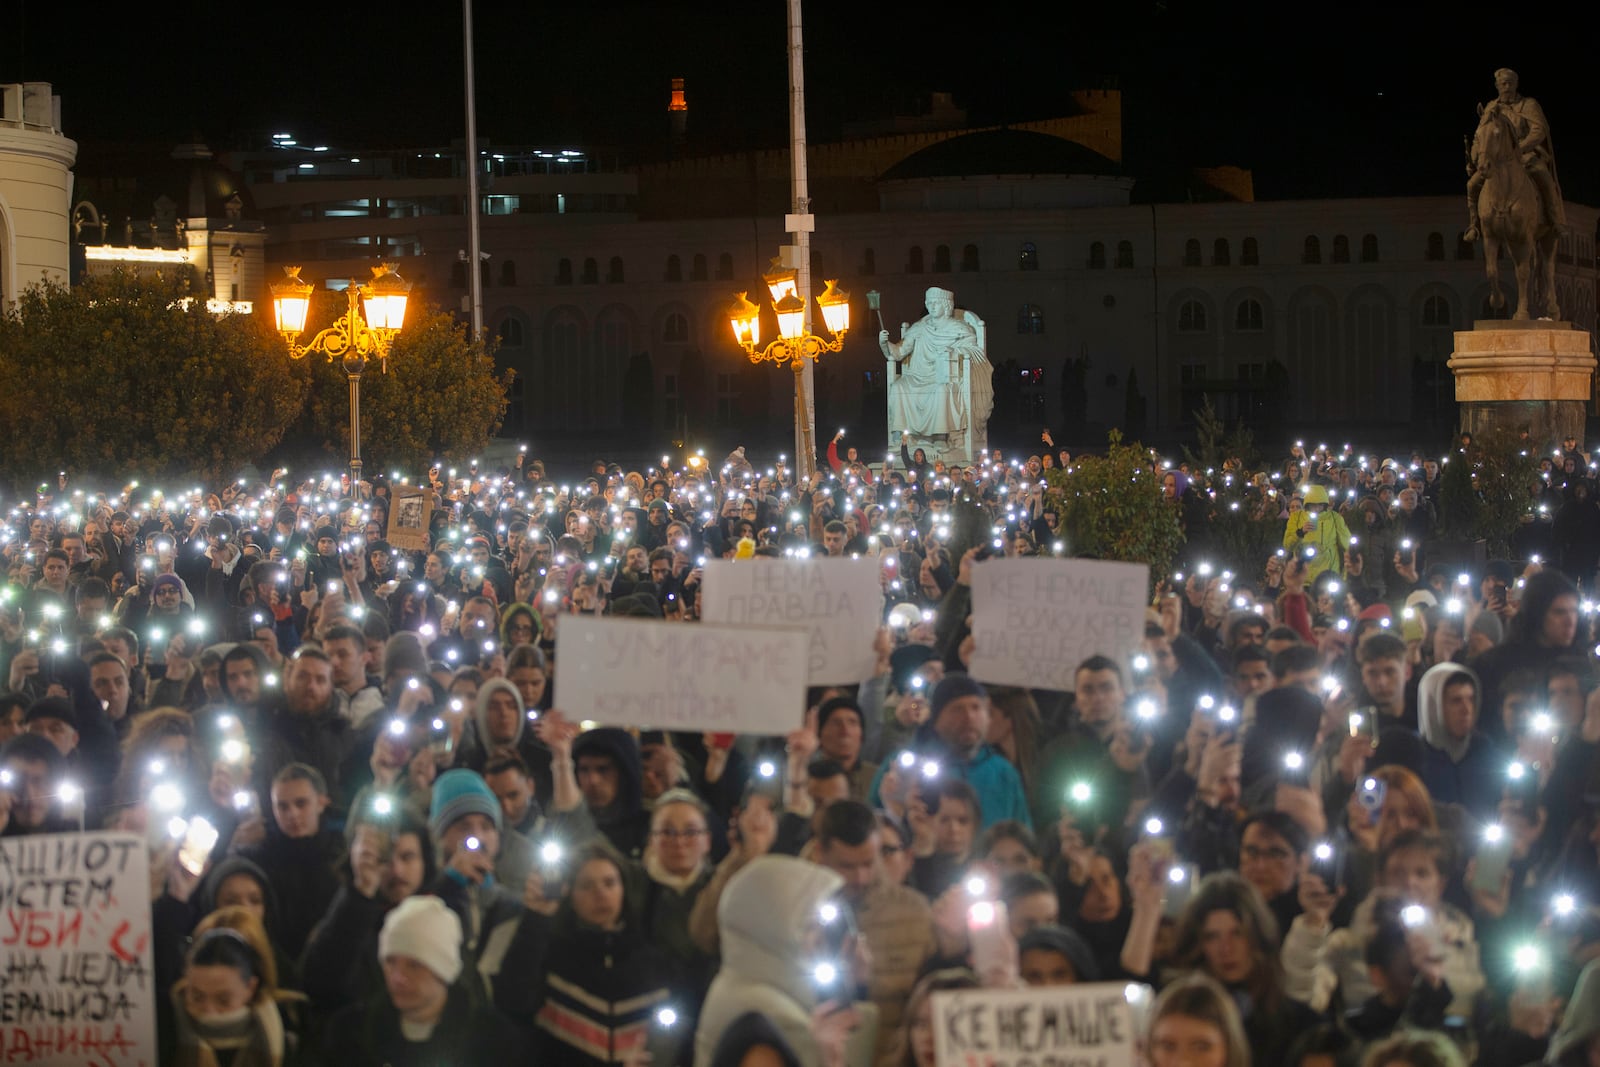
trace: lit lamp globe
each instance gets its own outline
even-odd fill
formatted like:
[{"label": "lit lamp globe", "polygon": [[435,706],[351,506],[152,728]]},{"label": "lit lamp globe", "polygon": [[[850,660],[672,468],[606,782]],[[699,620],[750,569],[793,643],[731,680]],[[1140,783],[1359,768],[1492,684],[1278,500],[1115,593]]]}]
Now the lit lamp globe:
[{"label": "lit lamp globe", "polygon": [[829,331],[838,337],[843,335],[849,330],[849,294],[837,289],[837,280],[826,280],[825,291],[817,299],[825,323]]},{"label": "lit lamp globe", "polygon": [[369,327],[380,332],[386,340],[390,339],[402,329],[406,310],[410,285],[402,279],[389,263],[372,268],[374,278],[362,291],[365,316]]},{"label": "lit lamp globe", "polygon": [[768,287],[775,305],[785,297],[798,294],[798,271],[793,268],[773,270],[763,276],[763,281]]},{"label": "lit lamp globe", "polygon": [[779,334],[783,339],[792,341],[801,337],[804,333],[805,304],[796,294],[791,292],[773,305],[777,317]]},{"label": "lit lamp globe", "polygon": [[314,287],[300,278],[301,266],[284,266],[285,280],[271,286],[276,328],[290,343],[304,331],[308,318],[310,305]]},{"label": "lit lamp globe", "polygon": [[738,293],[729,310],[730,322],[736,341],[746,348],[753,349],[759,342],[759,307],[748,299],[747,290]]}]

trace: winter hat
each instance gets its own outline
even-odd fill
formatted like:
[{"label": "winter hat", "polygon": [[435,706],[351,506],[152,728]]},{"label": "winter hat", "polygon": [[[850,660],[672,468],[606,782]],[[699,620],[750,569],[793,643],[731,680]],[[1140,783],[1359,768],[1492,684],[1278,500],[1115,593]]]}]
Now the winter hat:
[{"label": "winter hat", "polygon": [[275,517],[275,522],[293,526],[297,520],[297,516],[296,512],[293,508],[286,506],[282,506],[277,511]]},{"label": "winter hat", "polygon": [[1363,609],[1357,619],[1361,621],[1379,621],[1387,619],[1392,621],[1392,612],[1386,604],[1377,603]]},{"label": "winter hat", "polygon": [[1416,608],[1419,604],[1429,608],[1438,606],[1438,600],[1435,594],[1430,590],[1415,590],[1407,596],[1403,606],[1410,608]]},{"label": "winter hat", "polygon": [[168,573],[157,576],[152,583],[151,590],[152,596],[166,586],[170,586],[182,593],[182,582],[176,575]]},{"label": "winter hat", "polygon": [[946,675],[936,686],[930,699],[930,712],[929,723],[936,722],[945,706],[957,699],[968,697],[988,698],[988,693],[982,685],[964,672],[953,672]]},{"label": "winter hat", "polygon": [[436,896],[419,895],[406,898],[386,915],[378,939],[379,961],[395,955],[416,959],[447,985],[453,984],[462,971],[461,955],[462,929],[459,917]]},{"label": "winter hat", "polygon": [[420,677],[428,674],[428,660],[419,637],[413,631],[402,631],[391,636],[385,644],[382,666],[384,679],[389,679],[399,672],[409,672]]},{"label": "winter hat", "polygon": [[1078,984],[1100,981],[1100,969],[1090,945],[1076,931],[1056,925],[1041,925],[1026,932],[1018,942],[1018,954],[1033,950],[1044,950],[1056,952],[1069,961]]},{"label": "winter hat", "polygon": [[458,768],[444,772],[433,784],[429,828],[435,839],[440,839],[451,824],[470,814],[481,814],[491,818],[498,832],[502,825],[502,810],[498,800],[479,774],[470,770]]},{"label": "winter hat", "polygon": [[818,710],[817,723],[817,730],[819,734],[833,715],[841,711],[846,711],[854,713],[859,724],[864,728],[865,718],[861,708],[855,699],[847,696],[838,696],[829,699],[821,704]]},{"label": "winter hat", "polygon": [[58,719],[75,730],[79,728],[78,719],[74,708],[68,700],[57,697],[44,697],[33,702],[25,711],[25,722],[31,723],[41,719]]},{"label": "winter hat", "polygon": [[1490,639],[1494,645],[1500,645],[1504,639],[1504,624],[1498,615],[1488,611],[1483,611],[1476,618],[1469,629],[1468,636],[1480,634]]}]

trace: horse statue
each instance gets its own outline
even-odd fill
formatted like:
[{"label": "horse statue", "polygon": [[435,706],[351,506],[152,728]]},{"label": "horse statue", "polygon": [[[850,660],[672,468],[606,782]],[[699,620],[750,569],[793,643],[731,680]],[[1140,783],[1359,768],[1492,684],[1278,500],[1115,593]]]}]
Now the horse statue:
[{"label": "horse statue", "polygon": [[1530,320],[1530,293],[1536,264],[1544,318],[1560,318],[1555,285],[1555,267],[1558,230],[1547,222],[1539,189],[1528,175],[1519,152],[1519,139],[1511,119],[1494,104],[1481,109],[1480,122],[1474,135],[1472,154],[1479,172],[1485,177],[1477,201],[1485,254],[1486,272],[1490,286],[1489,304],[1498,311],[1506,306],[1497,268],[1502,246],[1510,253],[1516,278],[1518,300],[1513,320]]}]

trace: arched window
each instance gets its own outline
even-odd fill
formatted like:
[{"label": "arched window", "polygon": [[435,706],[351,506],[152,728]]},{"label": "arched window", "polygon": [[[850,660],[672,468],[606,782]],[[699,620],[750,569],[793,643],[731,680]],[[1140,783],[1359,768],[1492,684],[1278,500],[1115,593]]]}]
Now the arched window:
[{"label": "arched window", "polygon": [[1350,250],[1349,239],[1345,234],[1335,235],[1333,242],[1331,261],[1336,264],[1345,264],[1350,262]]},{"label": "arched window", "polygon": [[1089,269],[1104,269],[1107,265],[1106,248],[1103,242],[1096,241],[1091,243],[1089,250],[1088,263]]},{"label": "arched window", "polygon": [[1259,301],[1252,298],[1247,298],[1240,301],[1236,308],[1235,317],[1235,329],[1240,332],[1257,332],[1264,329],[1264,315],[1262,306]]},{"label": "arched window", "polygon": [[1310,235],[1305,238],[1302,259],[1303,264],[1321,264],[1320,240],[1314,235]]},{"label": "arched window", "polygon": [[1185,243],[1183,262],[1184,267],[1198,267],[1202,266],[1201,251],[1201,244],[1198,239],[1190,238]]},{"label": "arched window", "polygon": [[924,261],[923,252],[920,246],[912,246],[908,252],[906,273],[919,274],[924,271]]},{"label": "arched window", "polygon": [[1026,271],[1035,271],[1039,269],[1039,259],[1036,245],[1032,242],[1024,242],[1021,247],[1019,253],[1019,270]]},{"label": "arched window", "polygon": [[1132,269],[1134,265],[1134,251],[1131,242],[1125,240],[1118,243],[1115,264],[1116,269]]},{"label": "arched window", "polygon": [[559,260],[556,280],[556,285],[569,285],[573,284],[573,265],[571,260],[567,258],[563,258]]},{"label": "arched window", "polygon": [[935,248],[933,269],[935,273],[947,273],[951,271],[951,254],[949,246],[941,244]]},{"label": "arched window", "polygon": [[676,254],[670,254],[667,258],[665,272],[665,282],[682,282],[681,258]]},{"label": "arched window", "polygon": [[1229,241],[1225,238],[1216,238],[1213,245],[1213,266],[1231,266],[1231,254]]},{"label": "arched window", "polygon": [[968,244],[963,247],[960,270],[964,272],[979,272],[979,254],[978,247],[974,244]]},{"label": "arched window", "polygon": [[1444,243],[1442,233],[1436,231],[1428,233],[1426,244],[1425,259],[1429,261],[1439,261],[1444,259]]},{"label": "arched window", "polygon": [[502,262],[501,267],[501,286],[512,286],[516,285],[516,269],[514,261],[509,259]]},{"label": "arched window", "polygon": [[1207,316],[1205,306],[1196,300],[1187,300],[1180,306],[1178,320],[1178,331],[1183,332],[1205,332],[1207,328]]},{"label": "arched window", "polygon": [[1242,266],[1259,266],[1259,253],[1257,240],[1251,236],[1242,240],[1240,262]]},{"label": "arched window", "polygon": [[597,284],[599,280],[598,264],[596,259],[592,258],[586,258],[583,265],[582,282],[585,284]]},{"label": "arched window", "polygon": [[1452,328],[1454,324],[1453,310],[1449,301],[1446,297],[1437,294],[1430,297],[1424,304],[1424,325]]},{"label": "arched window", "polygon": [[719,255],[717,274],[717,280],[733,280],[734,272],[733,258],[731,254],[724,252]]},{"label": "arched window", "polygon": [[1363,236],[1361,247],[1361,262],[1366,263],[1379,262],[1378,240],[1375,234],[1369,233]]},{"label": "arched window", "polygon": [[663,322],[663,342],[668,343],[686,343],[689,338],[689,326],[687,317],[683,314],[674,312],[666,316]]},{"label": "arched window", "polygon": [[875,262],[875,251],[872,247],[863,248],[860,273],[864,275],[871,275],[875,274],[876,265]]},{"label": "arched window", "polygon": [[1017,330],[1018,334],[1043,334],[1045,330],[1043,309],[1039,306],[1030,304],[1025,304],[1019,309]]},{"label": "arched window", "polygon": [[514,316],[509,316],[500,323],[497,331],[502,348],[521,348],[525,343],[525,332],[522,322]]},{"label": "arched window", "polygon": [[621,257],[614,256],[609,259],[607,278],[607,282],[611,284],[619,284],[624,282],[624,264]]},{"label": "arched window", "polygon": [[691,267],[691,280],[699,282],[707,281],[708,275],[708,263],[704,254],[696,253],[693,257]]}]

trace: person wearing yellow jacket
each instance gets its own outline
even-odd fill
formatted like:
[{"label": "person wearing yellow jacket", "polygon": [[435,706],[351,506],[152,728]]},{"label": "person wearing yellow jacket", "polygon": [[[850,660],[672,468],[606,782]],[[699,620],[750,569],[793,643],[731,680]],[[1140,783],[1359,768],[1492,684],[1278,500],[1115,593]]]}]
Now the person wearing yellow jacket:
[{"label": "person wearing yellow jacket", "polygon": [[1326,570],[1343,577],[1345,553],[1351,542],[1351,535],[1343,517],[1330,507],[1327,489],[1320,485],[1312,485],[1305,490],[1303,507],[1289,514],[1283,541],[1284,548],[1303,561],[1306,569],[1305,577],[1308,584]]}]

